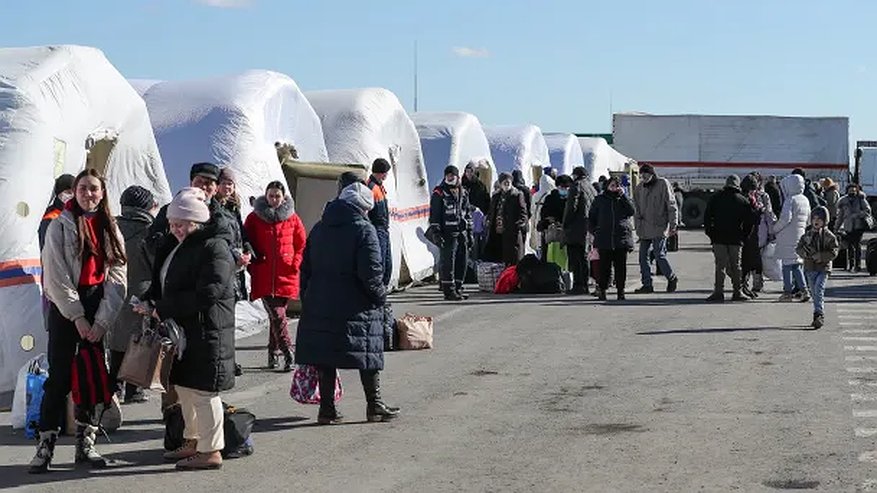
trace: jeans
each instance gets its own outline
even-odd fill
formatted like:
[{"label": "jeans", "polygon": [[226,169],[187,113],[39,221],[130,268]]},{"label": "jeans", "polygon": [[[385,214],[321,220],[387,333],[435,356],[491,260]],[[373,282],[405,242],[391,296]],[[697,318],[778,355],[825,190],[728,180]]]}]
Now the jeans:
[{"label": "jeans", "polygon": [[814,313],[817,314],[824,315],[824,299],[825,287],[828,275],[828,272],[818,271],[807,271],[806,276],[808,281],[814,307]]},{"label": "jeans", "polygon": [[806,290],[806,283],[804,277],[803,267],[799,264],[794,264],[790,265],[782,265],[783,283],[783,290],[784,294],[790,294],[794,292]]},{"label": "jeans", "polygon": [[268,296],[262,300],[269,317],[269,335],[268,350],[273,354],[290,349],[292,347],[292,343],[288,329],[287,310],[289,299],[281,297],[274,297]]},{"label": "jeans", "polygon": [[725,245],[715,244],[712,246],[715,259],[715,276],[714,293],[722,293],[724,290],[724,283],[726,274],[730,277],[733,290],[735,293],[740,291],[742,282],[741,263],[741,246],[737,245]]},{"label": "jeans", "polygon": [[376,229],[378,240],[381,252],[383,271],[383,276],[382,280],[384,285],[389,286],[393,270],[391,246],[390,235],[389,229],[377,228]]},{"label": "jeans", "polygon": [[617,293],[625,293],[625,282],[627,271],[627,249],[622,249],[608,250],[600,249],[599,254],[600,258],[599,263],[599,275],[600,279],[599,284],[600,289],[604,291],[608,289],[612,270],[614,266]]},{"label": "jeans", "polygon": [[568,263],[570,271],[573,276],[573,291],[587,290],[588,286],[589,268],[589,264],[587,258],[587,247],[584,245],[567,245]]},{"label": "jeans", "polygon": [[642,283],[644,287],[653,287],[651,268],[649,261],[649,250],[653,250],[657,265],[662,274],[669,280],[676,277],[667,259],[667,238],[661,238],[647,240],[640,240],[639,259]]}]

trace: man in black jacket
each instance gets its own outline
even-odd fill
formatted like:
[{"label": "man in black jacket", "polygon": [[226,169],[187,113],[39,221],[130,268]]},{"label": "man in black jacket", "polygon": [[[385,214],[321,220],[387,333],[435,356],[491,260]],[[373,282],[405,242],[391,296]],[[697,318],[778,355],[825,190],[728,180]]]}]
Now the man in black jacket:
[{"label": "man in black jacket", "polygon": [[434,189],[430,203],[430,236],[435,239],[440,249],[441,286],[446,301],[459,301],[468,298],[462,292],[467,266],[467,257],[468,247],[472,242],[472,225],[470,207],[466,190],[460,184],[459,170],[454,166],[448,166],[444,171],[444,181]]},{"label": "man in black jacket", "polygon": [[587,258],[588,252],[588,243],[587,238],[590,207],[597,195],[592,185],[588,180],[587,172],[584,167],[576,167],[573,171],[574,184],[570,189],[569,197],[566,202],[563,220],[564,238],[567,249],[569,267],[573,277],[573,288],[569,294],[588,294],[588,287],[589,267]]},{"label": "man in black jacket", "polygon": [[384,183],[391,169],[391,165],[386,159],[378,158],[373,162],[371,175],[368,180],[367,185],[373,194],[374,207],[368,214],[368,218],[376,230],[382,255],[383,275],[384,286],[389,286],[393,268],[390,235],[390,211],[387,199],[387,193]]},{"label": "man in black jacket", "polygon": [[477,162],[473,160],[468,163],[465,169],[462,179],[462,185],[468,195],[471,206],[478,208],[485,215],[489,212],[490,202],[490,195],[485,184],[479,178],[479,173],[476,168]]},{"label": "man in black jacket", "polygon": [[724,280],[726,272],[731,279],[733,290],[732,301],[744,301],[748,299],[742,295],[741,250],[745,240],[749,235],[754,225],[752,206],[742,193],[740,179],[734,174],[727,178],[725,188],[711,197],[706,209],[704,221],[705,232],[711,241],[715,258],[715,280],[714,293],[706,300],[712,302],[724,302]]}]

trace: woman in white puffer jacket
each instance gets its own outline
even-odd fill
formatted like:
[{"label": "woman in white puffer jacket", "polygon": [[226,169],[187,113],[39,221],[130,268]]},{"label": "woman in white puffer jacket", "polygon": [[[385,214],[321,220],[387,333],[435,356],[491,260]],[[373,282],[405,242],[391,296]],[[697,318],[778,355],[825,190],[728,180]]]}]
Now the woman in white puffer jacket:
[{"label": "woman in white puffer jacket", "polygon": [[809,300],[806,284],[803,273],[802,260],[796,253],[796,245],[805,232],[811,211],[808,199],[804,195],[805,181],[801,176],[791,175],[784,178],[781,182],[781,188],[784,199],[782,211],[777,219],[773,224],[773,233],[776,238],[776,257],[782,260],[783,286],[783,294],[778,301],[785,302],[795,299],[805,302]]}]

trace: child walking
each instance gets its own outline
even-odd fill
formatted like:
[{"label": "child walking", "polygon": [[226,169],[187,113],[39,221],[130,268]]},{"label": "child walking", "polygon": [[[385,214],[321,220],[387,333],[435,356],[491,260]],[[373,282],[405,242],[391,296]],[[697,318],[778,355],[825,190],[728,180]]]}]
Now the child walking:
[{"label": "child walking", "polygon": [[824,325],[824,301],[825,285],[831,270],[832,262],[838,254],[839,246],[837,238],[827,227],[829,220],[829,213],[826,207],[818,207],[810,214],[810,223],[811,227],[799,240],[796,251],[804,261],[804,269],[811,293],[814,307],[813,328],[818,329]]}]

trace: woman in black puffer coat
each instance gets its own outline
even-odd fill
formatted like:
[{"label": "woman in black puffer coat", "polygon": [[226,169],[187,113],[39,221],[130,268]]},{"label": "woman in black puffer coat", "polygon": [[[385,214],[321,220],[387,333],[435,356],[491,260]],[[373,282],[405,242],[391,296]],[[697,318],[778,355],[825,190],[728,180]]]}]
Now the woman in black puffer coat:
[{"label": "woman in black puffer coat", "polygon": [[600,258],[600,279],[598,285],[598,295],[600,299],[605,301],[612,267],[614,266],[617,291],[619,300],[625,300],[625,287],[627,256],[634,248],[633,229],[631,219],[635,213],[634,205],[631,199],[625,195],[617,178],[608,179],[604,192],[597,196],[592,205],[589,212],[589,227],[595,239],[594,247],[598,249]]},{"label": "woman in black puffer coat", "polygon": [[318,424],[335,424],[343,418],[335,409],[334,390],[337,369],[359,369],[367,402],[366,415],[368,421],[383,421],[394,418],[399,414],[399,409],[387,406],[382,401],[380,391],[380,372],[384,365],[384,330],[386,291],[383,281],[382,259],[375,229],[366,216],[374,205],[373,194],[364,184],[354,183],[343,190],[338,199],[327,204],[320,222],[314,226],[307,240],[301,267],[300,291],[302,313],[297,332],[295,358],[297,364],[317,366],[320,371],[319,387],[321,399]]}]

